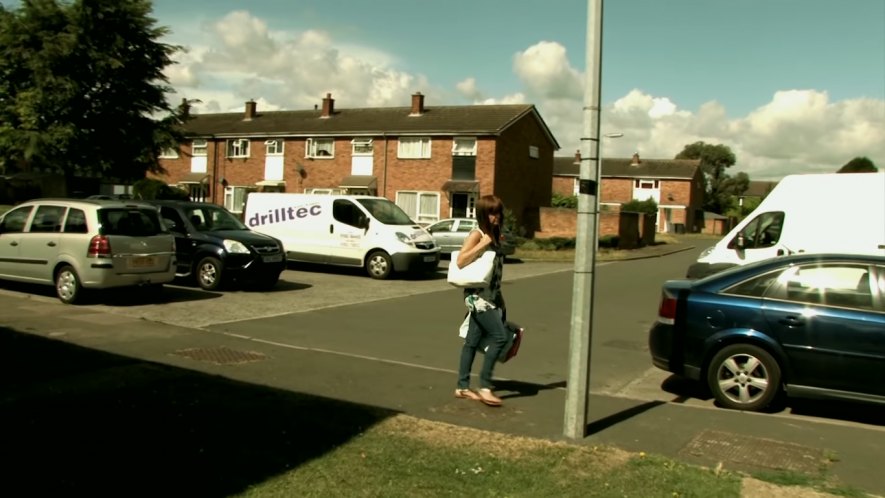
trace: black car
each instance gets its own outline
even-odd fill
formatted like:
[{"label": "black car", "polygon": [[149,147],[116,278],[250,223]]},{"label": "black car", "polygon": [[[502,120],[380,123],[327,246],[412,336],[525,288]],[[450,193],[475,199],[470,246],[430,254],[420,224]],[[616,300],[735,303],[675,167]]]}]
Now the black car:
[{"label": "black car", "polygon": [[176,239],[177,277],[194,279],[199,286],[206,290],[218,290],[224,283],[234,282],[255,284],[264,289],[269,289],[275,285],[286,266],[286,259],[280,241],[270,236],[252,231],[234,215],[221,206],[189,201],[157,200],[148,202],[157,206],[167,228],[174,233]]}]

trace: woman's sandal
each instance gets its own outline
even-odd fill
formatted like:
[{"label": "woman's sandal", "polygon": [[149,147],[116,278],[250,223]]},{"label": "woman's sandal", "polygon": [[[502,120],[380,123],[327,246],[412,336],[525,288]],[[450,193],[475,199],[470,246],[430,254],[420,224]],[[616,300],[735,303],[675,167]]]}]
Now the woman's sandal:
[{"label": "woman's sandal", "polygon": [[469,399],[474,400],[481,401],[482,399],[479,394],[470,389],[455,389],[455,398]]},{"label": "woman's sandal", "polygon": [[489,406],[502,406],[502,400],[496,396],[494,394],[489,388],[480,389],[478,396],[480,401]]}]

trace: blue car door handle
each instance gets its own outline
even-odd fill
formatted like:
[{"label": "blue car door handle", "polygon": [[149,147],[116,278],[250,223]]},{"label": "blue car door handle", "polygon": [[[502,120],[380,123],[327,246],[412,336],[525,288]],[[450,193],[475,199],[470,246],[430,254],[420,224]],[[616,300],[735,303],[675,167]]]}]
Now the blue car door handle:
[{"label": "blue car door handle", "polygon": [[779,323],[790,326],[804,326],[804,320],[797,316],[789,315],[780,319]]}]

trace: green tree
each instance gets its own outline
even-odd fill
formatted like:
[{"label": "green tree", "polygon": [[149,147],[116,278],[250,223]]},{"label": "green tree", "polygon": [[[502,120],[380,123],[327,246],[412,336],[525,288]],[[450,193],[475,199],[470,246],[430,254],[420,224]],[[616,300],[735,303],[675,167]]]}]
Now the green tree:
[{"label": "green tree", "polygon": [[23,0],[16,10],[7,10],[0,4],[0,156],[6,160],[5,166],[25,170],[37,169],[62,173],[68,178],[78,174],[95,174],[129,181],[143,177],[146,171],[161,171],[157,157],[162,149],[176,144],[181,138],[178,130],[180,111],[169,106],[165,97],[168,81],[162,73],[179,47],[157,42],[168,30],[155,25],[149,0]]},{"label": "green tree", "polygon": [[676,159],[700,159],[700,166],[704,174],[705,186],[705,192],[704,209],[717,213],[724,213],[728,208],[733,197],[744,192],[749,184],[749,179],[744,173],[742,178],[739,173],[734,179],[724,171],[736,163],[736,157],[728,146],[720,144],[708,144],[702,141],[691,144],[685,145],[682,151],[675,156]]},{"label": "green tree", "polygon": [[866,157],[855,157],[839,169],[836,173],[858,173],[877,172],[878,169],[870,159]]}]

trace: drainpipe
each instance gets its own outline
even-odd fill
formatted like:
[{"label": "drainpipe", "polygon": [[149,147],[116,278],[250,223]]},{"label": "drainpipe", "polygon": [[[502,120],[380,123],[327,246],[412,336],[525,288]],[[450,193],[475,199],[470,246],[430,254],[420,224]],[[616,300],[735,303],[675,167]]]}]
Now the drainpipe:
[{"label": "drainpipe", "polygon": [[384,138],[384,150],[383,173],[383,180],[384,184],[383,193],[383,197],[387,198],[387,172],[388,150],[388,138],[386,132],[383,132],[382,135]]}]

